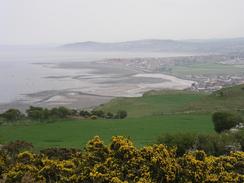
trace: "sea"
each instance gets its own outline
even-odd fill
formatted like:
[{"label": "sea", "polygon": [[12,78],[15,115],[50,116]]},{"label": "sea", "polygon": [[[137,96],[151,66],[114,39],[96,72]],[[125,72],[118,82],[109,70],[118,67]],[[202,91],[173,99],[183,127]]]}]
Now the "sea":
[{"label": "sea", "polygon": [[80,75],[84,74],[88,72],[86,68],[82,69],[73,69],[59,68],[54,66],[59,63],[76,62],[90,62],[114,58],[124,58],[147,57],[165,57],[186,56],[190,54],[186,53],[165,53],[155,52],[151,53],[147,52],[146,53],[136,52],[90,52],[68,51],[62,51],[54,49],[46,50],[39,50],[0,50],[0,104],[10,103],[14,101],[23,99],[25,95],[42,91],[51,90],[61,90],[79,87],[82,87],[82,82],[79,80],[70,78],[56,79],[54,78],[50,79],[50,77],[55,76],[55,77],[67,75],[71,76]]}]

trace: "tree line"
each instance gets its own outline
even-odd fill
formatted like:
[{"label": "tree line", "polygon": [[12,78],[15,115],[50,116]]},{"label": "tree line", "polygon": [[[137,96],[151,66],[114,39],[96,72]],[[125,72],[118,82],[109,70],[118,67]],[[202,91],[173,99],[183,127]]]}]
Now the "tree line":
[{"label": "tree line", "polygon": [[45,121],[53,119],[75,118],[80,118],[95,119],[99,118],[110,119],[123,119],[127,117],[127,112],[123,110],[119,110],[117,113],[105,112],[101,110],[90,110],[92,111],[84,110],[69,109],[63,106],[59,107],[51,108],[51,109],[39,107],[30,106],[24,113],[17,109],[10,109],[0,114],[0,117],[9,122],[13,122],[18,121],[24,119],[28,119],[40,121]]}]

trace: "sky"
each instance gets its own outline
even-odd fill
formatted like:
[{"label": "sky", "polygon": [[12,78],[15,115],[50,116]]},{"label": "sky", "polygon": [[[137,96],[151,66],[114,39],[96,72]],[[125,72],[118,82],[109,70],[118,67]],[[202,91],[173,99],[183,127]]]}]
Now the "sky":
[{"label": "sky", "polygon": [[198,39],[221,38],[244,37],[244,0],[0,0],[0,44],[56,44],[77,42],[84,41],[91,41],[112,42],[143,39]]}]

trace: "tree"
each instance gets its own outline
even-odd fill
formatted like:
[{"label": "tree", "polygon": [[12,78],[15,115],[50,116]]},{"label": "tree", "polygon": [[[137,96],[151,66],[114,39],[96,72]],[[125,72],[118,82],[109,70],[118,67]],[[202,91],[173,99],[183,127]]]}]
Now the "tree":
[{"label": "tree", "polygon": [[48,109],[44,109],[40,107],[36,107],[30,106],[30,107],[27,111],[26,109],[27,116],[31,119],[37,120],[41,120],[48,119],[49,117],[49,111]]},{"label": "tree", "polygon": [[71,110],[68,109],[68,108],[61,106],[62,107],[54,108],[52,109],[50,113],[51,113],[51,115],[61,118],[66,118],[67,116],[72,114]]},{"label": "tree", "polygon": [[105,115],[104,111],[100,110],[95,111],[97,110],[95,110],[91,112],[93,114],[91,115],[96,115],[98,117],[104,118],[105,116]]},{"label": "tree", "polygon": [[106,118],[108,119],[112,119],[114,117],[113,113],[109,112],[106,114]]},{"label": "tree", "polygon": [[83,110],[81,112],[80,110],[80,114],[79,112],[80,116],[85,117],[89,117],[91,115],[90,112]]},{"label": "tree", "polygon": [[24,113],[23,115],[18,109],[10,109],[8,110],[2,114],[1,115],[2,117],[8,121],[13,121],[11,122],[19,120],[24,117]]},{"label": "tree", "polygon": [[119,119],[123,119],[127,117],[127,112],[123,110],[119,110],[115,116],[115,118]]},{"label": "tree", "polygon": [[216,132],[220,133],[226,130],[228,130],[234,127],[238,124],[243,122],[243,119],[238,115],[233,114],[228,112],[215,112],[212,116],[212,120],[214,124],[214,128]]}]

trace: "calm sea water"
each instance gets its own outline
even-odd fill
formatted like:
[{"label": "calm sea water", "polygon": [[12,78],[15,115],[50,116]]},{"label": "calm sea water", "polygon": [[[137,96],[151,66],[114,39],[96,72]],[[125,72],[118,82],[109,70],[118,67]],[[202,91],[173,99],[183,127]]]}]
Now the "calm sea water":
[{"label": "calm sea water", "polygon": [[[109,58],[119,58],[142,57],[157,57],[180,56],[186,55],[188,54],[176,53],[124,53],[126,52],[120,53],[106,53],[98,52],[100,53],[69,52],[63,52],[54,50],[50,51],[35,51],[0,51],[0,103],[6,103],[17,100],[23,98],[25,94],[48,90],[59,90],[82,87],[82,83],[81,81],[69,78],[57,79],[48,79],[45,77],[54,76],[62,76],[66,75],[73,76],[86,73],[87,71],[85,68],[84,70],[78,69],[65,69],[55,68],[49,67],[53,64],[63,62],[74,62],[95,61],[104,59]],[[37,64],[39,63],[47,63],[45,64]]]}]

